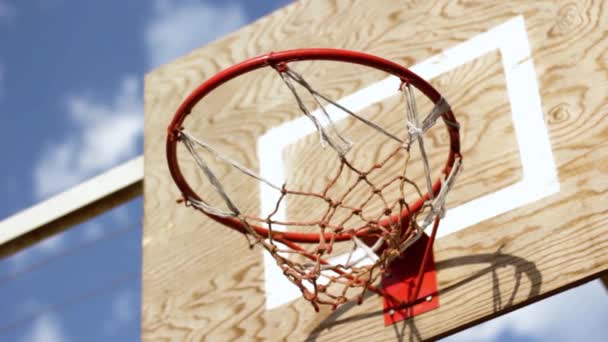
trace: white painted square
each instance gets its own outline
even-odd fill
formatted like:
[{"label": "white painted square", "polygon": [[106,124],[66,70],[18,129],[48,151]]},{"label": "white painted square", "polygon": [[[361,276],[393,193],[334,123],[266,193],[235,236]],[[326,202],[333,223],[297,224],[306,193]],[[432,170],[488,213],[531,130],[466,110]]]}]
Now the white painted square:
[{"label": "white painted square", "polygon": [[[520,154],[522,169],[522,179],[518,182],[487,195],[472,200],[449,210],[441,223],[440,236],[449,234],[546,197],[559,191],[559,182],[548,133],[543,117],[539,90],[523,15],[510,20],[424,61],[409,68],[427,81],[493,51],[498,50],[502,59],[513,123]],[[272,129],[258,140],[258,152],[261,177],[271,180],[276,184],[283,184],[285,179],[282,152],[287,146],[316,131],[307,118],[303,116]],[[286,279],[270,255],[264,251],[266,308],[271,309],[290,302],[301,296],[300,290]],[[336,102],[356,112],[397,94],[400,80],[392,76],[353,93]],[[267,187],[260,186],[261,213],[268,213],[274,209],[277,194]],[[335,108],[327,107],[328,111],[337,122],[348,115]],[[286,218],[284,204],[274,217],[278,220]]]}]

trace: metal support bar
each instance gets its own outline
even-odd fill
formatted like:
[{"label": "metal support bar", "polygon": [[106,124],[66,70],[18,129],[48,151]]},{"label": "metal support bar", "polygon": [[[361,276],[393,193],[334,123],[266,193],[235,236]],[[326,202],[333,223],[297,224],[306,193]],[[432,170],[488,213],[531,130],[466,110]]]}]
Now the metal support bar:
[{"label": "metal support bar", "polygon": [[34,206],[7,218],[0,222],[0,258],[8,256],[81,222],[85,221],[143,194],[143,156],[139,156],[104,173],[86,181]]}]

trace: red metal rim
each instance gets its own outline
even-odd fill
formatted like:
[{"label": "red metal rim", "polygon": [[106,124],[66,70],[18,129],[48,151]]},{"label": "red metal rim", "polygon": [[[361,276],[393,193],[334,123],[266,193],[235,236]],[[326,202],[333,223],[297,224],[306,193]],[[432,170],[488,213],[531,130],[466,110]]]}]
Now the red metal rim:
[{"label": "red metal rim", "polygon": [[[221,71],[203,83],[190,94],[182,103],[177,110],[168,128],[166,144],[166,156],[171,176],[185,198],[192,198],[203,202],[201,197],[197,195],[183,176],[177,160],[177,147],[179,132],[186,117],[197,103],[215,89],[224,83],[251,71],[265,67],[275,67],[281,64],[297,61],[314,60],[336,61],[362,65],[389,73],[414,86],[436,104],[441,98],[441,94],[426,81],[408,69],[391,61],[372,55],[360,52],[338,49],[315,48],[313,49],[302,49],[273,52],[246,60]],[[448,175],[457,157],[460,158],[460,143],[457,125],[446,125],[450,139],[450,149],[443,172]],[[277,240],[283,240],[301,243],[317,243],[321,241],[319,233],[279,232],[273,232],[273,238]],[[234,218],[225,218],[205,213],[211,218],[229,227],[245,233],[244,229],[240,221]],[[400,215],[406,220],[410,213],[418,212],[429,196],[428,192],[423,198],[409,205],[410,212],[405,211]],[[250,226],[261,236],[268,237],[269,233],[268,229],[260,226]],[[336,241],[348,240],[352,238],[351,234],[342,233],[335,236]],[[450,122],[457,122],[451,110],[441,115]],[[397,214],[389,219],[384,220],[379,223],[386,226],[392,221],[397,223],[399,218]],[[441,181],[437,180],[433,185],[433,192],[437,193],[441,186]],[[324,240],[330,240],[333,234],[325,233]],[[365,231],[360,231],[357,236],[365,236]]]}]

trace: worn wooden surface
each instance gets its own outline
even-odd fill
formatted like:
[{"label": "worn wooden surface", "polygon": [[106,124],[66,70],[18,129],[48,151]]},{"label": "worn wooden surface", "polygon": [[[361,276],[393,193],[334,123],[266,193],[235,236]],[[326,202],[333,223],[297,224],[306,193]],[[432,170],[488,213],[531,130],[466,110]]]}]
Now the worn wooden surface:
[{"label": "worn wooden surface", "polygon": [[[297,2],[245,28],[147,74],[145,88],[145,151],[142,334],[144,341],[169,340],[181,341],[255,339],[284,340],[414,340],[438,338],[484,321],[605,274],[608,266],[608,182],[608,131],[607,112],[608,62],[607,1],[472,2],[452,1],[405,2],[401,1],[315,1]],[[383,327],[380,299],[370,294],[361,306],[347,304],[335,312],[324,309],[317,315],[303,299],[269,311],[265,310],[264,273],[260,248],[249,250],[243,236],[219,226],[192,209],[175,204],[179,194],[168,173],[164,150],[166,128],[176,107],[189,92],[219,70],[247,58],[270,51],[302,47],[336,47],[365,51],[410,66],[519,15],[525,17],[545,118],[558,171],[560,192],[438,240],[435,247],[440,295],[440,308],[391,327]],[[499,53],[491,52],[431,81],[449,99],[462,126],[464,170],[450,198],[452,206],[500,189],[521,179],[521,169]],[[259,167],[256,153],[257,139],[270,128],[300,115],[275,73],[256,72],[242,81],[227,84],[194,110],[187,123],[204,134],[206,139],[255,171]],[[299,69],[334,98],[339,98],[383,77],[375,73],[310,63]],[[241,202],[257,209],[259,195],[254,184],[236,182],[236,176],[227,167],[220,172]],[[192,164],[186,174],[197,182],[204,182]],[[439,142],[446,138],[439,133],[431,140]],[[296,166],[298,160],[286,161]]]}]

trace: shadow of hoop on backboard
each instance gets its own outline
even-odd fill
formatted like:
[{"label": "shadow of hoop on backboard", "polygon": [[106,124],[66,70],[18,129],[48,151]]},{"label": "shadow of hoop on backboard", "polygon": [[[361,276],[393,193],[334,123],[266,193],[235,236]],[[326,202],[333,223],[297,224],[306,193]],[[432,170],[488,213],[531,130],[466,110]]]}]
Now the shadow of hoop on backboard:
[{"label": "shadow of hoop on backboard", "polygon": [[[531,285],[526,299],[537,297],[540,293],[540,287],[542,283],[542,276],[534,263],[520,257],[501,253],[502,246],[497,252],[464,256],[443,260],[436,263],[436,267],[439,272],[445,269],[477,264],[490,264],[484,268],[457,282],[438,290],[439,297],[489,273],[492,278],[492,294],[493,312],[497,314],[515,309],[515,299],[520,289],[522,276],[526,275]],[[320,323],[307,337],[306,341],[316,341],[324,331],[328,331],[337,325],[354,322],[375,316],[383,316],[383,310],[378,310],[341,319],[339,318],[358,304],[354,300],[341,306]],[[415,317],[393,325],[392,326],[397,341],[422,341],[422,337],[416,326]],[[496,270],[507,266],[514,266],[515,280],[512,292],[504,304],[501,293],[499,279]],[[454,330],[443,332],[442,337],[473,326],[472,324],[465,324]],[[369,298],[377,294],[368,291],[364,297]]]}]

